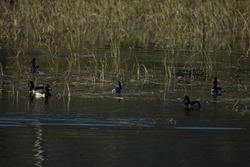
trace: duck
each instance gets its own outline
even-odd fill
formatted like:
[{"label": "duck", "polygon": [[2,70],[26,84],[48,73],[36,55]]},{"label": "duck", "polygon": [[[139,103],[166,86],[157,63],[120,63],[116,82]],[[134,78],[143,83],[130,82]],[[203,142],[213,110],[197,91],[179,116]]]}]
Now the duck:
[{"label": "duck", "polygon": [[36,58],[33,58],[30,63],[30,72],[33,74],[38,72],[38,69],[39,67],[36,62]]},{"label": "duck", "polygon": [[216,77],[215,77],[213,82],[213,86],[211,90],[211,94],[214,95],[212,96],[216,98],[218,96],[223,96],[225,91],[222,87],[217,87],[218,81]]},{"label": "duck", "polygon": [[185,109],[189,109],[194,108],[192,109],[196,108],[200,108],[201,106],[200,102],[198,101],[190,101],[190,100],[189,96],[185,96],[182,102],[183,102],[184,106]]},{"label": "duck", "polygon": [[47,98],[51,96],[50,92],[51,88],[50,88],[49,84],[45,84],[44,86],[39,86],[35,87],[33,81],[29,81],[29,91],[30,95],[32,95],[37,98],[42,98],[42,97],[47,99]]},{"label": "duck", "polygon": [[120,81],[118,81],[118,83],[114,89],[112,89],[112,93],[121,93],[122,91],[122,86]]}]

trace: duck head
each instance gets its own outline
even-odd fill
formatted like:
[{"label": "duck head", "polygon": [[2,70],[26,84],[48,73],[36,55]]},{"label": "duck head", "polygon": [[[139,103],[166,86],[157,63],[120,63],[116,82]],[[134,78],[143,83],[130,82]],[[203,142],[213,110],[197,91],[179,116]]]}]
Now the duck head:
[{"label": "duck head", "polygon": [[185,106],[186,105],[190,103],[190,101],[189,96],[185,96],[182,102],[182,104],[183,102]]},{"label": "duck head", "polygon": [[48,85],[50,84],[46,84],[44,88],[45,88],[45,92],[48,92],[52,90],[50,86]]},{"label": "duck head", "polygon": [[218,84],[218,81],[216,77],[214,77],[213,85],[213,89],[216,89]]}]

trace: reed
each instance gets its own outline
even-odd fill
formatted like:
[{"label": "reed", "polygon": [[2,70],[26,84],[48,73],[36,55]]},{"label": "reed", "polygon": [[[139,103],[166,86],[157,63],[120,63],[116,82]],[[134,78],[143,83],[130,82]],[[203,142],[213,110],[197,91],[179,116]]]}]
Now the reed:
[{"label": "reed", "polygon": [[150,73],[146,65],[144,64],[142,63],[144,62],[139,62],[138,58],[137,57],[136,55],[135,57],[136,63],[133,65],[136,70],[134,71],[136,71],[137,81],[141,81],[142,79],[143,83],[145,83],[149,81],[149,79]]},{"label": "reed", "polygon": [[[145,2],[140,0],[122,1],[105,1],[94,2],[88,1],[82,2],[79,0],[74,2],[67,0],[63,3],[58,0],[49,2],[33,1],[24,1],[18,3],[15,10],[12,9],[5,4],[1,17],[2,21],[0,26],[4,29],[1,32],[1,38],[6,38],[7,46],[16,47],[18,46],[27,49],[33,47],[46,47],[46,45],[57,46],[60,48],[66,48],[70,49],[75,48],[80,49],[88,44],[95,45],[99,44],[103,46],[109,43],[113,55],[119,54],[119,48],[121,45],[133,47],[148,47],[154,43],[163,44],[163,35],[168,38],[174,38],[175,42],[169,44],[181,47],[192,47],[197,49],[205,43],[202,38],[205,23],[206,30],[206,47],[213,50],[222,48],[226,49],[227,44],[239,42],[241,48],[247,51],[249,47],[249,43],[246,48],[244,40],[249,37],[249,12],[246,7],[250,2],[245,0],[240,2],[236,1],[199,1],[193,2],[180,0],[175,2],[168,1],[160,2],[156,2],[152,0]],[[224,41],[225,36],[230,36],[231,40]]]},{"label": "reed", "polygon": [[100,80],[103,81],[105,80],[105,76],[106,72],[109,68],[109,64],[106,56],[106,54],[103,59],[100,60],[101,65],[101,69],[99,70],[100,72]]},{"label": "reed", "polygon": [[173,59],[173,56],[174,52],[172,53],[169,52],[165,49],[163,49],[164,53],[164,55],[162,59],[163,64],[165,73],[164,78],[164,89],[165,91],[169,90],[171,86],[172,80],[175,75],[174,67],[175,67]]},{"label": "reed", "polygon": [[46,57],[47,59],[47,63],[48,61],[49,67],[50,69],[55,71],[56,76],[60,75],[59,74],[59,67],[58,52],[58,48],[56,47],[52,47],[49,45],[47,45],[47,49],[49,53]]},{"label": "reed", "polygon": [[[246,0],[238,1],[230,1],[222,0],[216,1],[202,0],[192,1],[178,0],[174,1],[134,0],[121,0],[117,1],[113,0],[87,1],[78,0],[74,1],[68,0],[63,1],[58,0],[48,1],[32,0],[34,1],[23,0],[12,6],[6,3],[2,4],[0,8],[0,45],[18,51],[24,51],[35,48],[48,50],[50,54],[47,58],[50,68],[55,70],[57,77],[59,66],[58,53],[63,50],[67,50],[71,53],[67,59],[70,71],[77,68],[79,76],[82,66],[91,71],[89,74],[94,82],[97,78],[104,80],[108,71],[114,74],[118,78],[124,75],[124,71],[129,71],[128,67],[124,64],[121,53],[121,48],[130,49],[143,49],[162,50],[163,54],[162,61],[165,75],[164,82],[167,90],[175,78],[176,60],[180,57],[179,50],[185,50],[191,53],[187,63],[197,60],[201,61],[200,68],[203,69],[205,80],[210,78],[214,69],[210,52],[220,50],[229,50],[233,52],[240,51],[244,55],[248,56],[250,51],[250,30],[249,11],[250,1]],[[110,52],[102,54],[100,58],[94,57],[87,63],[82,61],[79,57],[79,53],[101,48],[108,48]],[[145,80],[148,80],[149,72],[148,67],[142,63],[137,63],[134,75],[138,77],[141,73],[142,68],[144,71]]]}]

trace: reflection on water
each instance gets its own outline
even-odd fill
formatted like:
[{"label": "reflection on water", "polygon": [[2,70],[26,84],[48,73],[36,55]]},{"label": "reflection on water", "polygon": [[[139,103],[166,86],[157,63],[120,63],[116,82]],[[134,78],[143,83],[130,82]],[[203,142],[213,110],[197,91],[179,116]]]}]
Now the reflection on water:
[{"label": "reflection on water", "polygon": [[249,136],[250,118],[247,114],[243,116],[231,110],[225,110],[226,104],[218,100],[203,105],[199,111],[194,110],[190,110],[188,116],[183,110],[183,106],[178,100],[166,102],[157,100],[154,100],[127,98],[123,96],[123,100],[118,102],[116,98],[86,98],[72,97],[69,99],[57,98],[53,97],[46,103],[44,99],[36,99],[29,101],[28,97],[20,96],[18,108],[9,106],[10,111],[15,108],[15,112],[10,112],[1,110],[0,125],[0,162],[5,166],[16,166],[15,162],[23,162],[20,166],[52,166],[128,166],[171,166],[191,166],[195,163],[199,166],[210,166],[214,164],[221,166],[240,166],[248,162],[248,154],[250,151],[250,134]]},{"label": "reflection on water", "polygon": [[35,122],[37,123],[34,123],[35,128],[33,129],[37,132],[35,132],[37,139],[34,144],[34,149],[31,151],[34,151],[35,155],[34,153],[34,159],[38,161],[36,163],[35,166],[42,167],[43,165],[44,158],[43,156],[43,152],[44,152],[42,144],[43,140],[43,132],[42,127],[39,122]]}]

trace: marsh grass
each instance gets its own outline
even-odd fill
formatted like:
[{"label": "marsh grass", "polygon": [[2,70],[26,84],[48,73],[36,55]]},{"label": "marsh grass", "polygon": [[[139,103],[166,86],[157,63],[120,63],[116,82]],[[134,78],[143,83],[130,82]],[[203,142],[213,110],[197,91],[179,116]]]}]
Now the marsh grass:
[{"label": "marsh grass", "polygon": [[[249,38],[249,14],[246,6],[250,3],[247,1],[236,2],[232,1],[220,1],[212,2],[208,1],[200,2],[179,1],[173,2],[169,1],[163,2],[148,1],[143,3],[139,0],[135,1],[100,1],[96,3],[89,1],[80,2],[80,0],[73,2],[68,0],[63,3],[60,1],[43,2],[35,0],[33,1],[25,1],[19,2],[15,11],[9,10],[5,11],[1,16],[3,20],[1,23],[2,28],[1,37],[6,39],[6,45],[15,48],[20,47],[26,49],[37,47],[45,47],[49,45],[51,47],[66,48],[72,51],[84,47],[88,47],[88,44],[102,46],[109,45],[113,56],[119,55],[119,47],[123,46],[132,48],[141,47],[149,47],[153,44],[165,45],[165,39],[169,39],[167,45],[182,48],[191,47],[200,50],[206,41],[206,46],[207,50],[226,49],[227,44],[234,43],[236,38],[241,42],[241,49],[247,51],[250,45],[244,41]],[[231,40],[221,43],[222,39],[227,35],[232,37]]]},{"label": "marsh grass", "polygon": [[52,48],[51,46],[47,45],[47,49],[49,53],[47,57],[47,61],[49,65],[49,67],[50,69],[55,71],[56,76],[60,75],[59,74],[59,67],[58,52],[57,47]]},{"label": "marsh grass", "polygon": [[[137,57],[135,56],[136,63],[133,65],[136,70],[137,77],[136,77],[138,81],[140,81],[142,77],[143,83],[146,83],[148,80],[149,76],[149,72],[145,64],[139,62]],[[144,70],[144,74],[143,72]]]},{"label": "marsh grass", "polygon": [[[58,0],[48,1],[33,0],[33,1],[24,0],[19,2],[13,7],[6,3],[1,5],[0,16],[0,44],[5,47],[10,48],[16,51],[18,60],[22,52],[35,48],[48,50],[49,54],[46,58],[51,69],[55,71],[57,77],[59,74],[59,66],[58,53],[64,49],[70,52],[66,59],[68,64],[67,82],[64,84],[67,89],[72,70],[77,69],[79,76],[82,68],[86,68],[89,72],[89,76],[94,83],[98,79],[104,81],[109,73],[117,78],[123,77],[130,68],[123,59],[121,53],[121,48],[130,49],[138,49],[163,50],[162,62],[164,74],[164,82],[166,90],[170,89],[172,82],[175,78],[176,61],[183,55],[177,54],[179,50],[185,50],[191,53],[189,58],[186,63],[190,65],[193,70],[196,66],[190,63],[197,60],[201,61],[199,68],[202,68],[203,74],[206,82],[213,74],[214,68],[210,52],[223,50],[233,52],[231,53],[239,52],[243,55],[248,56],[250,51],[249,9],[250,1],[246,0],[238,1],[227,1],[225,0],[213,1],[204,0],[190,1],[179,0],[175,1],[131,0],[127,1],[101,0],[97,2],[76,0],[76,1],[67,0],[63,1]],[[108,48],[110,52],[101,54],[98,58],[94,55],[88,62],[83,62],[79,56],[80,53],[101,48]],[[137,61],[134,65],[136,69],[134,74],[138,80],[142,75],[142,71],[144,71],[144,81],[148,80],[150,75],[149,68],[145,63]],[[17,68],[21,68],[21,64],[17,64]]]},{"label": "marsh grass", "polygon": [[170,89],[172,81],[175,75],[175,71],[174,68],[175,70],[174,57],[175,52],[172,48],[172,50],[166,50],[163,45],[163,52],[164,52],[162,60],[164,68],[165,73],[164,78],[164,90],[166,91]]},{"label": "marsh grass", "polygon": [[102,57],[100,60],[101,65],[101,69],[99,70],[100,74],[100,80],[103,81],[105,80],[106,72],[107,74],[107,69],[109,69],[109,65],[106,54],[103,59]]}]

